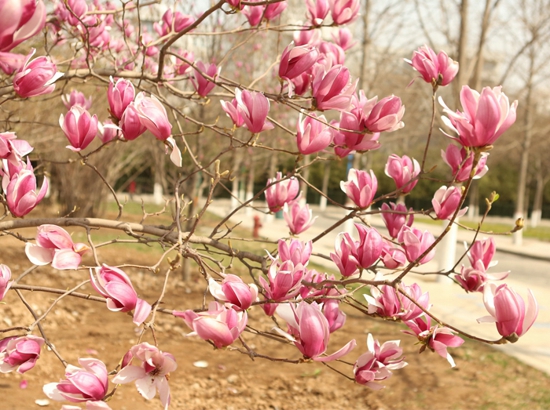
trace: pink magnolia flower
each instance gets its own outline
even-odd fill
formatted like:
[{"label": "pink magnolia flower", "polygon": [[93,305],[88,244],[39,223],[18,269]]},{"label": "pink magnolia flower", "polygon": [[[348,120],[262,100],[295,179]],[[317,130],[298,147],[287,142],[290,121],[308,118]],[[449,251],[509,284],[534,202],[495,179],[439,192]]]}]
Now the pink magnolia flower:
[{"label": "pink magnolia flower", "polygon": [[195,20],[192,16],[183,14],[179,10],[174,13],[170,8],[163,14],[162,20],[160,24],[155,22],[153,26],[154,30],[162,37],[167,35],[171,33],[177,33],[184,30],[192,24],[193,24]]},{"label": "pink magnolia flower", "polygon": [[63,21],[67,21],[71,25],[75,27],[81,25],[81,21],[85,20],[86,14],[88,11],[88,6],[85,0],[69,0],[60,4],[60,8],[58,11],[58,15]]},{"label": "pink magnolia flower", "polygon": [[[450,144],[445,151],[441,150],[441,156],[445,162],[451,169],[456,182],[463,182],[469,180],[472,169],[475,152],[471,151],[467,152],[464,147],[460,148],[453,144]],[[479,159],[475,174],[473,179],[478,179],[485,175],[488,170],[486,163],[489,153],[483,153]]]},{"label": "pink magnolia flower", "polygon": [[300,233],[304,232],[312,226],[317,216],[313,218],[312,211],[306,203],[303,207],[300,204],[300,198],[284,204],[284,218],[288,226],[291,233],[295,235],[299,235]]},{"label": "pink magnolia flower", "polygon": [[[412,228],[405,225],[402,228],[398,236],[398,240],[402,245],[405,251],[408,261],[412,262],[417,260],[435,241],[434,235],[427,231],[422,232],[422,231],[416,228]],[[417,261],[418,264],[423,264],[429,262],[435,255],[435,249],[431,249],[427,254]]]},{"label": "pink magnolia flower", "polygon": [[264,16],[267,21],[271,21],[278,17],[287,7],[287,2],[285,1],[281,1],[281,2],[269,4],[266,6]]},{"label": "pink magnolia flower", "polygon": [[11,75],[22,67],[26,59],[26,56],[19,54],[12,53],[8,52],[0,52],[0,69],[6,73],[7,75]]},{"label": "pink magnolia flower", "polygon": [[101,141],[105,144],[117,138],[118,137],[120,128],[113,124],[111,120],[108,119],[102,124],[98,122],[98,127],[99,133],[98,135]]},{"label": "pink magnolia flower", "polygon": [[191,79],[193,85],[198,94],[202,97],[206,97],[215,86],[215,83],[205,78],[202,74],[203,73],[214,79],[220,73],[217,67],[214,63],[207,65],[201,61],[194,63],[198,69],[195,69],[193,77]]},{"label": "pink magnolia flower", "polygon": [[36,244],[26,243],[25,252],[31,263],[40,266],[51,263],[54,268],[59,270],[72,269],[77,269],[80,264],[82,256],[90,249],[85,243],[74,243],[69,233],[59,226],[48,224],[37,227]]},{"label": "pink magnolia flower", "polygon": [[108,309],[114,312],[128,312],[134,310],[133,321],[138,326],[142,324],[149,315],[151,311],[151,305],[147,302],[137,297],[137,294],[127,274],[120,269],[103,264],[103,266],[94,268],[94,270],[90,269],[90,278],[92,287],[100,294],[107,299],[106,301]]},{"label": "pink magnolia flower", "polygon": [[307,17],[310,23],[314,26],[320,26],[325,18],[328,14],[330,10],[329,0],[306,0],[307,10]]},{"label": "pink magnolia flower", "polygon": [[111,78],[108,89],[107,96],[111,115],[120,121],[126,109],[134,99],[135,95],[135,90],[133,84],[128,80],[120,78],[116,82]]},{"label": "pink magnolia flower", "polygon": [[457,111],[456,113],[449,109],[443,102],[441,98],[439,100],[444,107],[444,111],[448,117],[441,117],[447,126],[458,134],[458,137],[450,137],[456,140],[465,147],[482,147],[491,145],[516,121],[516,116],[517,100],[510,105],[508,98],[501,90],[501,86],[492,88],[488,87],[483,88],[481,95],[476,91],[467,86],[463,86],[460,95],[461,102],[464,112]]},{"label": "pink magnolia flower", "polygon": [[[303,277],[299,294],[302,299],[312,298],[322,296],[336,296],[346,294],[346,289],[335,288],[334,285],[328,284],[324,284],[320,289],[309,285],[310,283],[317,284],[327,280],[334,280],[336,279],[334,275],[329,275],[325,272],[321,273],[313,269],[307,269]],[[323,303],[323,310],[325,313],[326,302],[333,301],[340,303],[338,299],[325,299],[323,298],[318,300]],[[330,324],[330,320],[326,313],[325,315]]]},{"label": "pink magnolia flower", "polygon": [[275,302],[282,302],[293,298],[300,292],[302,280],[306,270],[302,264],[295,264],[289,260],[283,262],[275,261],[271,264],[267,274],[267,280],[262,276],[259,277],[259,282],[264,291],[266,299]]},{"label": "pink magnolia flower", "polygon": [[282,172],[277,172],[276,178],[268,179],[267,184],[269,186],[265,191],[266,200],[268,207],[271,212],[278,212],[283,208],[284,204],[295,199],[299,191],[299,183],[297,179],[293,177],[283,180],[281,180],[282,176]]},{"label": "pink magnolia flower", "polygon": [[508,276],[509,272],[493,273],[487,273],[481,260],[478,260],[474,266],[470,267],[462,266],[460,274],[456,274],[454,277],[457,282],[468,292],[475,292],[477,291],[482,292],[487,281],[496,281],[505,279]]},{"label": "pink magnolia flower", "polygon": [[273,129],[274,126],[267,118],[270,106],[269,100],[260,92],[252,92],[244,90],[235,89],[235,97],[237,101],[237,110],[249,131],[253,133],[259,133],[263,131]]},{"label": "pink magnolia flower", "polygon": [[486,270],[498,263],[497,261],[492,261],[496,251],[496,245],[494,239],[491,237],[480,240],[476,240],[473,244],[469,250],[467,255],[472,266],[478,265],[477,263],[481,262],[483,269]]},{"label": "pink magnolia flower", "polygon": [[340,28],[337,33],[338,34],[332,33],[333,41],[345,51],[351,49],[357,42],[352,40],[353,38],[351,31],[347,28]]},{"label": "pink magnolia flower", "polygon": [[306,358],[310,358],[315,361],[326,362],[336,360],[342,357],[351,351],[357,345],[354,339],[349,342],[343,347],[333,354],[326,356],[322,356],[327,350],[330,336],[329,323],[321,310],[321,306],[315,302],[309,304],[304,301],[297,304],[292,303],[288,304],[282,304],[277,307],[276,313],[284,319],[288,325],[288,332],[292,338],[295,345]]},{"label": "pink magnolia flower", "polygon": [[360,0],[330,0],[331,13],[333,20],[336,25],[342,25],[350,23],[356,19],[359,14],[360,4]]},{"label": "pink magnolia flower", "polygon": [[486,316],[478,319],[478,322],[492,322],[496,323],[497,330],[504,338],[513,343],[528,331],[537,318],[539,309],[538,304],[531,290],[528,290],[527,306],[522,298],[512,289],[506,284],[497,285],[490,282],[484,286],[484,303],[487,310],[491,316]]},{"label": "pink magnolia flower", "polygon": [[292,239],[289,243],[282,239],[278,241],[278,257],[281,262],[290,261],[295,265],[302,264],[300,265],[307,266],[312,252],[312,245],[313,247],[311,240],[305,243],[297,239]]},{"label": "pink magnolia flower", "polygon": [[46,21],[46,9],[42,0],[22,0],[18,1],[10,0],[0,1],[0,52],[8,52],[24,41],[36,35],[44,28]]},{"label": "pink magnolia flower", "polygon": [[182,318],[190,329],[194,330],[187,336],[197,335],[204,340],[209,340],[218,348],[226,347],[234,342],[240,335],[246,326],[248,317],[246,311],[238,311],[230,307],[228,308],[217,302],[209,302],[208,311],[197,313],[191,310],[183,312],[173,311],[173,315]]},{"label": "pink magnolia flower", "polygon": [[[443,186],[436,191],[432,200],[432,205],[437,218],[442,220],[451,219],[460,204],[462,197],[462,193],[461,188],[454,186],[449,187]],[[463,216],[467,211],[469,207],[465,207],[458,212],[457,217]]]},{"label": "pink magnolia flower", "polygon": [[356,382],[369,387],[374,390],[378,390],[386,387],[378,383],[392,376],[391,370],[401,369],[407,365],[402,356],[403,352],[399,346],[400,342],[399,340],[385,342],[381,347],[379,342],[373,338],[372,334],[368,333],[367,344],[368,351],[359,357],[355,363],[353,370]]},{"label": "pink magnolia flower", "polygon": [[3,171],[0,169],[0,174],[2,174],[2,185],[6,198],[8,207],[11,213],[15,217],[22,217],[31,212],[46,195],[49,185],[48,179],[45,176],[40,191],[37,191],[37,183],[33,168],[28,158],[26,163],[13,164],[3,159]]},{"label": "pink magnolia flower", "polygon": [[2,264],[0,264],[0,301],[2,301],[6,295],[13,282],[14,281],[10,281],[11,277],[11,272],[10,268],[6,265]]},{"label": "pink magnolia flower", "polygon": [[341,274],[346,277],[351,276],[358,272],[359,267],[359,263],[356,256],[357,255],[356,244],[348,233],[342,233],[338,235],[335,244],[335,253],[330,253],[330,258],[337,266]]},{"label": "pink magnolia flower", "polygon": [[76,90],[72,90],[70,94],[66,94],[62,96],[62,100],[66,108],[69,110],[74,106],[77,105],[84,109],[84,110],[88,110],[91,106],[92,102],[92,98],[91,96],[87,99],[83,93]]},{"label": "pink magnolia flower", "polygon": [[27,98],[50,93],[54,91],[55,87],[55,82],[64,74],[58,72],[55,64],[47,57],[38,57],[31,61],[32,57],[37,50],[31,49],[22,67],[18,70],[13,79],[13,84],[14,90],[20,97]]},{"label": "pink magnolia flower", "polygon": [[100,401],[104,399],[108,391],[108,372],[104,363],[98,359],[92,358],[80,358],[78,361],[82,368],[77,367],[72,365],[68,365],[65,370],[65,375],[66,379],[58,383],[49,383],[43,386],[44,393],[52,400],[61,401],[68,401],[78,403],[89,401]]},{"label": "pink magnolia flower", "polygon": [[348,173],[348,178],[346,182],[342,181],[340,183],[341,190],[345,192],[348,198],[354,202],[359,208],[364,209],[368,208],[372,203],[378,187],[377,179],[372,169],[368,172],[351,168]]},{"label": "pink magnolia flower", "polygon": [[242,8],[242,13],[247,19],[250,25],[254,27],[259,25],[264,15],[265,9],[265,5],[253,6],[247,5]]},{"label": "pink magnolia flower", "polygon": [[5,338],[0,341],[0,373],[8,373],[17,369],[18,373],[22,374],[30,370],[35,366],[36,362],[40,356],[41,347],[45,344],[44,339],[30,335],[28,336],[18,337],[14,336]]},{"label": "pink magnolia flower", "polygon": [[317,46],[320,52],[320,56],[318,60],[318,64],[324,65],[326,69],[329,69],[335,65],[343,65],[345,62],[345,52],[339,45],[329,42],[323,41]]},{"label": "pink magnolia flower", "polygon": [[306,44],[299,46],[294,46],[294,42],[291,42],[282,53],[279,68],[278,74],[281,79],[288,80],[294,79],[309,70],[317,60],[319,56],[317,48],[310,44]]},{"label": "pink magnolia flower", "polygon": [[98,120],[96,115],[91,116],[90,113],[80,106],[76,105],[70,109],[66,116],[62,114],[60,115],[59,124],[70,143],[66,148],[70,149],[73,151],[78,152],[86,148],[94,139],[98,131]]},{"label": "pink magnolia flower", "polygon": [[211,278],[209,280],[209,292],[218,300],[232,304],[236,310],[247,310],[258,297],[258,287],[254,284],[245,284],[241,278],[235,275],[228,274],[225,275],[221,284]]},{"label": "pink magnolia flower", "polygon": [[[346,315],[343,311],[339,309],[340,300],[336,299],[328,299],[323,302],[322,309],[323,314],[327,320],[329,327],[329,333],[332,333],[338,330],[344,326],[346,319]],[[327,293],[331,296],[336,296],[339,294],[337,290],[333,289]]]},{"label": "pink magnolia flower", "polygon": [[435,86],[436,85],[446,86],[453,80],[458,72],[459,66],[458,62],[453,60],[443,51],[441,51],[437,54],[430,48],[426,44],[414,52],[411,61],[405,60],[416,70],[420,73],[424,81]]},{"label": "pink magnolia flower", "polygon": [[20,162],[22,157],[32,152],[34,148],[30,145],[27,141],[18,139],[14,132],[4,132],[0,134],[0,159],[7,159],[11,161],[16,163]]},{"label": "pink magnolia flower", "polygon": [[[345,112],[341,112],[340,122],[331,122],[331,126],[340,127],[340,130],[334,131],[334,139],[335,149],[334,147],[335,154],[341,158],[345,157],[353,151],[362,152],[379,149],[380,145],[379,138],[381,133],[368,133],[361,121],[355,114],[343,111]],[[352,132],[348,130],[356,130],[359,132]]]},{"label": "pink magnolia flower", "polygon": [[132,101],[125,109],[122,115],[122,117],[119,123],[123,136],[125,140],[133,140],[137,138],[143,134],[147,129],[142,123],[137,108]]},{"label": "pink magnolia flower", "polygon": [[431,318],[427,316],[424,318],[420,317],[406,322],[405,323],[413,332],[405,331],[405,333],[410,334],[417,337],[422,346],[420,352],[424,351],[427,346],[430,350],[434,351],[447,360],[452,367],[455,367],[455,363],[452,357],[447,350],[448,347],[460,347],[465,341],[459,337],[454,335],[454,331],[446,327],[437,326],[431,326]]},{"label": "pink magnolia flower", "polygon": [[[369,314],[376,314],[384,318],[406,321],[412,320],[422,315],[424,312],[418,305],[427,310],[430,308],[428,292],[423,293],[419,285],[415,283],[410,286],[401,283],[398,288],[410,297],[407,297],[391,286],[383,285],[379,287],[371,286],[370,291],[370,295],[365,294],[364,296],[367,301]],[[415,300],[417,304],[413,303],[411,299]]]},{"label": "pink magnolia flower", "polygon": [[195,60],[195,57],[193,52],[192,51],[184,50],[179,50],[177,54],[185,59],[186,60],[184,60],[177,58],[177,61],[175,65],[175,68],[178,75],[182,75],[185,74],[188,69]]},{"label": "pink magnolia flower", "polygon": [[378,260],[380,258],[383,247],[383,241],[382,237],[375,228],[369,227],[356,223],[355,226],[359,235],[359,239],[356,243],[355,257],[360,268],[368,269],[374,265]]},{"label": "pink magnolia flower", "polygon": [[305,94],[309,89],[312,81],[312,77],[310,73],[306,72],[290,80],[289,87],[289,93],[292,88],[292,93],[301,96]]},{"label": "pink magnolia flower", "polygon": [[242,127],[244,124],[244,120],[237,108],[238,104],[237,100],[234,98],[229,102],[223,100],[219,100],[221,104],[223,109],[227,115],[232,121],[236,127]]},{"label": "pink magnolia flower", "polygon": [[355,91],[357,81],[353,84],[348,69],[341,65],[336,65],[327,70],[323,65],[319,64],[314,67],[313,72],[312,94],[314,98],[314,104],[315,108],[321,111],[331,109],[342,111],[347,110],[350,104],[351,98]]},{"label": "pink magnolia flower", "polygon": [[301,112],[297,125],[297,144],[299,152],[303,155],[307,155],[319,152],[324,150],[332,143],[333,137],[333,133],[330,127],[328,127],[326,118],[323,115],[317,116],[313,114],[304,117]]},{"label": "pink magnolia flower", "polygon": [[162,103],[153,95],[150,97],[145,96],[144,92],[140,92],[136,97],[134,103],[136,109],[140,120],[143,126],[147,128],[157,139],[163,141],[169,138],[171,135],[172,126],[168,118],[166,110]]},{"label": "pink magnolia flower", "polygon": [[390,242],[385,240],[383,244],[381,255],[381,260],[385,267],[389,269],[396,269],[403,266],[407,263],[407,259],[405,253],[401,247],[394,244]]},{"label": "pink magnolia flower", "polygon": [[307,45],[316,46],[320,41],[320,31],[312,28],[312,26],[306,23],[302,27],[301,29],[294,31],[293,36],[294,44],[297,46]]},{"label": "pink magnolia flower", "polygon": [[[401,120],[405,112],[405,108],[399,97],[393,96],[388,96],[377,102],[377,96],[370,100],[371,103],[368,107],[368,111],[365,106],[363,113],[365,127],[372,133],[379,132],[389,132],[397,130],[403,127],[404,124]],[[371,105],[375,102],[374,106]]]},{"label": "pink magnolia flower", "polygon": [[395,154],[389,155],[389,157],[385,167],[385,171],[386,175],[392,178],[396,184],[396,188],[404,194],[408,193],[415,187],[418,182],[415,178],[419,175],[421,170],[418,162],[414,159],[412,159],[405,155],[402,158]]},{"label": "pink magnolia flower", "polygon": [[147,343],[142,343],[132,347],[129,352],[125,355],[125,363],[130,363],[135,359],[139,361],[139,365],[130,364],[123,367],[113,379],[112,382],[116,384],[123,384],[135,382],[138,391],[145,399],[150,400],[155,396],[157,389],[159,393],[160,400],[165,410],[167,410],[170,403],[170,387],[168,383],[169,374],[177,369],[177,364],[173,355],[169,353],[163,352],[156,347]]},{"label": "pink magnolia flower", "polygon": [[396,238],[398,236],[399,232],[404,225],[411,227],[414,220],[413,207],[408,210],[404,204],[396,204],[390,201],[389,205],[386,203],[382,204],[381,211],[381,215],[385,225],[389,233],[392,238]]}]

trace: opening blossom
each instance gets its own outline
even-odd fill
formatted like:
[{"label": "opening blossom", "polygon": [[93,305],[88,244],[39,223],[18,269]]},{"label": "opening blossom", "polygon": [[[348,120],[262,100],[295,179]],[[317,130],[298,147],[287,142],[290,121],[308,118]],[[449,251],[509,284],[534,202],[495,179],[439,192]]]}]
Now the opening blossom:
[{"label": "opening blossom", "polygon": [[416,70],[420,73],[424,81],[435,86],[437,85],[446,86],[453,80],[458,72],[459,66],[458,62],[452,60],[444,51],[440,51],[437,55],[431,48],[425,45],[414,51],[412,60],[404,60],[407,62]]},{"label": "opening blossom", "polygon": [[142,91],[136,97],[134,103],[138,115],[142,125],[148,129],[158,140],[164,141],[168,139],[171,135],[172,126],[168,118],[166,110],[163,104],[152,94],[151,97],[147,97]]},{"label": "opening blossom", "polygon": [[404,194],[408,193],[415,187],[418,182],[416,178],[419,174],[421,170],[419,164],[416,160],[404,155],[401,157],[395,154],[389,155],[389,157],[385,167],[385,174],[393,179],[397,189],[401,189],[401,193]]},{"label": "opening blossom", "polygon": [[129,104],[134,100],[135,94],[135,90],[133,84],[128,80],[120,78],[115,82],[111,76],[107,94],[110,112],[116,119],[120,120]]},{"label": "opening blossom", "polygon": [[[422,232],[421,230],[404,225],[397,238],[404,248],[408,262],[412,262],[418,259],[435,241],[434,235],[427,231]],[[430,250],[427,254],[420,259],[417,263],[422,264],[429,262],[435,255],[435,248]]]},{"label": "opening blossom", "polygon": [[236,108],[244,123],[244,125],[251,133],[259,133],[263,131],[273,129],[274,126],[267,118],[270,106],[269,100],[260,92],[252,92],[244,90],[235,89],[235,98],[237,102]]},{"label": "opening blossom", "polygon": [[87,110],[91,107],[92,101],[92,97],[87,98],[83,93],[76,90],[72,90],[70,94],[66,94],[61,97],[64,104],[69,111],[73,106],[77,105],[81,107],[85,110]]},{"label": "opening blossom", "polygon": [[220,301],[228,303],[232,305],[239,310],[247,310],[258,297],[258,287],[254,284],[247,284],[238,276],[231,274],[226,274],[220,284],[212,278],[209,279],[209,291],[212,295],[214,297]]},{"label": "opening blossom", "polygon": [[2,264],[0,264],[0,301],[2,301],[6,295],[13,282],[11,280],[10,282],[11,276],[11,272],[10,268],[6,265]]},{"label": "opening blossom", "polygon": [[98,132],[98,120],[97,115],[90,116],[90,113],[80,106],[78,105],[74,105],[65,116],[61,113],[59,120],[60,127],[61,127],[70,144],[66,148],[70,149],[73,151],[78,152],[88,147],[95,137]]},{"label": "opening blossom", "polygon": [[11,372],[17,369],[18,373],[22,374],[30,370],[35,366],[36,362],[40,356],[41,347],[45,344],[44,339],[30,335],[29,336],[17,337],[10,337],[0,340],[0,373],[6,373]]},{"label": "opening blossom", "polygon": [[214,63],[207,65],[201,61],[195,63],[197,69],[194,70],[194,74],[191,80],[194,87],[198,94],[202,97],[206,97],[210,92],[216,85],[216,84],[205,78],[202,74],[203,73],[214,79],[219,73],[219,71],[217,67]]},{"label": "opening blossom", "polygon": [[[464,147],[460,148],[453,144],[450,144],[445,151],[441,150],[441,155],[444,161],[451,169],[456,182],[463,182],[469,179],[473,164],[475,154],[473,150],[467,151]],[[482,153],[479,159],[473,179],[479,179],[487,173],[488,169],[486,165],[487,158],[489,154],[487,153]]]},{"label": "opening blossom", "polygon": [[355,205],[362,209],[368,208],[372,203],[378,187],[378,181],[372,169],[368,172],[351,168],[348,173],[348,177],[346,182],[342,181],[340,183],[341,190],[346,193],[347,197],[355,203]]},{"label": "opening blossom", "polygon": [[266,201],[270,212],[277,212],[281,210],[285,204],[295,199],[299,191],[299,181],[294,177],[282,180],[282,173],[277,171],[276,178],[269,178],[266,185],[270,186],[265,190]]},{"label": "opening blossom", "polygon": [[[428,292],[423,293],[418,284],[414,283],[409,286],[402,283],[399,286],[400,290],[406,293],[410,298],[397,291],[393,286],[383,285],[379,287],[371,286],[370,291],[370,295],[366,294],[364,296],[368,304],[368,313],[380,315],[382,317],[395,320],[398,319],[405,321],[412,320],[421,316],[424,312],[418,305],[426,310],[430,309]],[[413,303],[410,299],[416,300],[417,304]]]},{"label": "opening blossom", "polygon": [[297,144],[299,152],[303,155],[307,155],[319,152],[324,150],[332,143],[333,137],[332,129],[327,125],[327,121],[324,115],[317,116],[313,113],[305,117],[301,112],[299,118],[297,125]]},{"label": "opening blossom", "polygon": [[388,232],[392,238],[396,238],[398,236],[399,232],[404,225],[411,227],[414,220],[413,208],[407,209],[404,204],[398,204],[392,202],[388,203],[383,203],[381,209],[381,215]]},{"label": "opening blossom", "polygon": [[[460,204],[462,197],[462,192],[461,188],[454,186],[449,187],[443,186],[436,191],[432,200],[432,205],[437,218],[442,220],[451,219]],[[469,207],[465,207],[457,213],[457,218],[463,216],[467,211]]]},{"label": "opening blossom", "polygon": [[21,97],[25,98],[48,94],[54,91],[55,87],[55,82],[64,74],[58,72],[55,64],[51,61],[49,57],[41,56],[30,61],[36,50],[32,49],[25,61],[22,67],[18,70],[13,79],[13,83],[14,91]]},{"label": "opening blossom", "polygon": [[284,204],[284,210],[283,215],[291,233],[295,235],[298,235],[311,227],[317,217],[313,217],[312,211],[307,204],[301,205],[299,199]]}]

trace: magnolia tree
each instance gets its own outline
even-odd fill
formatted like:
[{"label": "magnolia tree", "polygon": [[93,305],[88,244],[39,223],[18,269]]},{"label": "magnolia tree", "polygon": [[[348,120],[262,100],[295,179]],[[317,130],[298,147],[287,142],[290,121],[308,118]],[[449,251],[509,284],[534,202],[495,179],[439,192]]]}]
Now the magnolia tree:
[{"label": "magnolia tree", "polygon": [[[342,376],[373,389],[380,389],[393,372],[405,366],[399,341],[380,341],[370,333],[365,343],[351,340],[342,347],[329,345],[332,332],[343,331],[346,319],[342,304],[371,317],[399,321],[408,327],[409,342],[436,352],[454,366],[448,347],[460,347],[464,336],[490,344],[515,342],[532,327],[539,309],[531,291],[525,300],[503,281],[507,275],[490,273],[496,246],[492,239],[479,240],[474,231],[462,265],[432,274],[447,276],[468,292],[478,292],[489,314],[477,320],[494,322],[501,338],[493,341],[470,335],[432,314],[429,296],[408,276],[412,269],[430,261],[452,225],[466,210],[462,207],[473,179],[484,176],[488,152],[515,120],[517,102],[511,103],[500,87],[473,90],[464,85],[459,95],[462,108],[454,111],[441,100],[449,143],[441,155],[448,166],[448,180],[432,196],[433,209],[421,211],[405,207],[403,199],[424,178],[431,178],[428,157],[436,115],[438,89],[452,82],[460,67],[447,54],[422,46],[411,57],[411,78],[419,76],[432,90],[432,117],[421,159],[411,158],[404,153],[390,154],[384,172],[396,183],[394,192],[378,192],[378,176],[371,170],[351,169],[340,185],[349,200],[347,207],[326,199],[346,211],[345,216],[311,241],[303,242],[297,237],[315,223],[307,204],[299,198],[300,182],[319,192],[305,177],[308,164],[350,154],[363,155],[382,146],[386,134],[404,127],[405,108],[397,95],[380,98],[365,95],[345,65],[346,51],[355,45],[348,26],[359,16],[359,0],[306,0],[306,23],[278,24],[291,7],[283,0],[251,1],[223,0],[187,15],[179,5],[154,4],[164,14],[150,29],[144,22],[152,4],[144,2],[59,1],[49,10],[41,0],[0,0],[0,58],[3,116],[9,116],[10,103],[63,97],[66,110],[50,114],[59,118],[59,131],[67,138],[66,156],[84,166],[99,152],[146,138],[165,149],[173,169],[186,165],[189,171],[180,175],[172,189],[173,224],[168,227],[97,218],[35,218],[32,212],[46,196],[50,181],[45,176],[40,189],[29,157],[34,147],[3,120],[0,147],[4,213],[0,228],[19,240],[32,267],[23,272],[12,272],[9,265],[0,265],[0,300],[13,291],[36,320],[0,330],[0,372],[30,372],[42,354],[55,354],[66,370],[59,383],[45,384],[43,391],[51,399],[84,405],[86,409],[109,409],[108,399],[121,391],[112,386],[133,383],[144,397],[151,400],[157,393],[165,409],[170,403],[169,373],[177,371],[178,357],[163,350],[161,331],[155,328],[155,318],[162,313],[186,324],[192,334],[215,347],[259,358],[297,363],[338,361],[355,348],[364,351]],[[128,312],[140,330],[138,343],[128,351],[120,351],[120,365],[110,369],[98,358],[82,358],[70,365],[41,324],[59,301],[73,296],[93,304],[102,303],[112,312]],[[235,208],[205,236],[197,235],[216,189],[235,178],[231,170],[223,170],[222,161],[240,151],[245,155],[267,152],[293,161],[291,172],[273,174],[263,189]],[[170,251],[179,254],[164,273],[164,285],[154,304],[139,297],[124,266],[107,266],[97,254],[96,231],[113,228],[128,236],[127,242],[163,248],[163,258],[137,268],[156,272]],[[227,49],[250,52],[246,41],[234,39],[273,35],[281,41],[291,31],[295,40],[283,44],[266,71],[248,84],[223,73],[223,54],[204,61],[179,45],[188,36],[214,35],[229,43]],[[253,205],[268,213],[283,211],[291,236],[282,239],[268,253],[237,251],[230,245],[231,231],[223,226],[235,212]],[[181,312],[177,306],[159,307],[180,263],[186,260],[201,273],[208,296],[203,305]],[[330,275],[307,266],[318,241],[330,232],[339,232],[351,219],[356,221],[354,233],[340,232],[333,252],[325,256],[340,274]],[[82,282],[69,290],[40,286],[38,278],[28,273],[45,264],[57,270],[77,270]],[[184,212],[191,204],[181,194],[182,184],[196,174],[209,183],[205,203],[191,218]],[[265,336],[296,348],[295,354],[281,360],[256,351],[246,343],[247,335]],[[439,238],[414,226],[414,217],[418,212],[449,223]],[[91,99],[77,89],[84,79],[99,86],[93,98],[108,103],[108,118],[91,111]],[[24,297],[30,291],[59,295],[40,316]],[[217,150],[212,156],[199,156],[191,142],[208,134]],[[275,328],[261,331],[249,320],[249,311],[277,318]],[[209,122],[188,108],[194,104],[227,119]],[[366,222],[365,215],[381,214],[387,230],[377,230]],[[76,243],[64,227],[72,226],[87,233],[87,243]],[[236,275],[227,260],[242,260],[250,275]],[[121,210],[123,206],[99,169],[95,168]],[[17,231],[31,226],[37,230],[34,238],[26,238]],[[223,31],[210,22],[222,21],[234,28]],[[73,90],[61,97],[58,88],[69,83]],[[88,252],[94,265],[85,265],[81,258]],[[94,294],[78,292],[88,282]],[[283,122],[272,113],[284,111],[287,119]],[[268,208],[256,206],[263,196]],[[497,195],[487,200],[489,210]],[[190,123],[196,131],[184,132]]]}]

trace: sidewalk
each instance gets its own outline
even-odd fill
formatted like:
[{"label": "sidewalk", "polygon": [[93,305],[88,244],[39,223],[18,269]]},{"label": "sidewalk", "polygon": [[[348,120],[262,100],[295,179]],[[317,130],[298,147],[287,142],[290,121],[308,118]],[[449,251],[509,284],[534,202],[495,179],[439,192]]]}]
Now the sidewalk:
[{"label": "sidewalk", "polygon": [[[422,289],[429,292],[433,306],[431,310],[435,315],[468,333],[485,338],[494,340],[501,339],[493,324],[478,324],[476,319],[488,314],[484,306],[481,293],[466,293],[458,286],[447,280],[435,282],[432,275],[426,277],[412,273],[406,283],[418,282]],[[514,279],[513,272],[505,281],[526,300],[528,287],[533,291],[539,304],[539,316],[533,327],[517,343],[494,347],[550,375],[550,288],[529,284],[522,280]],[[493,236],[498,250],[525,258],[525,266],[528,270],[530,260],[548,261],[548,272],[550,276],[550,244],[536,240],[524,238],[522,247],[513,246],[511,236]],[[231,218],[231,222],[241,222],[240,226],[252,230],[254,214],[261,215],[263,226],[260,231],[260,235],[271,240],[277,240],[289,236],[285,219],[276,219],[271,215],[266,215],[254,210],[242,210]],[[312,239],[345,215],[344,210],[334,207],[329,207],[322,213],[317,205],[310,206],[314,216],[319,215],[318,221],[307,231],[300,235],[300,239],[304,241]],[[328,255],[333,252],[336,235],[346,229],[353,229],[349,223],[347,227],[340,226],[314,244],[314,253]],[[216,200],[208,207],[208,211],[223,217],[229,214],[231,205],[229,200]],[[443,225],[437,225],[415,222],[414,227],[439,235],[443,230]],[[459,229],[457,240],[461,246],[464,241],[471,242],[474,232]],[[312,256],[312,261],[335,272],[336,269],[332,261],[323,258]],[[386,229],[380,216],[371,216],[370,223],[384,233]],[[421,267],[421,271],[430,272],[439,270],[435,259]],[[259,201],[254,205],[263,206],[263,202]]]}]

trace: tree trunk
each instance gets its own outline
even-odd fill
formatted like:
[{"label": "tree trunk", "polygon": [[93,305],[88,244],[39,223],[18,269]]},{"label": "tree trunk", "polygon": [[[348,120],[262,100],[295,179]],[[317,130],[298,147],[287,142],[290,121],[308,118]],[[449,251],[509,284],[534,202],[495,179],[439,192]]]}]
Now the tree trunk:
[{"label": "tree trunk", "polygon": [[330,177],[331,162],[330,161],[326,161],[324,167],[323,179],[322,184],[322,193],[325,194],[321,196],[320,201],[320,210],[325,212],[327,204],[328,188]]}]

